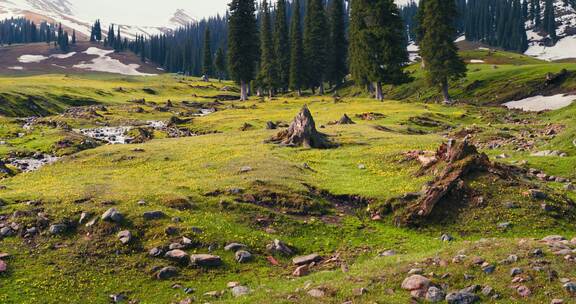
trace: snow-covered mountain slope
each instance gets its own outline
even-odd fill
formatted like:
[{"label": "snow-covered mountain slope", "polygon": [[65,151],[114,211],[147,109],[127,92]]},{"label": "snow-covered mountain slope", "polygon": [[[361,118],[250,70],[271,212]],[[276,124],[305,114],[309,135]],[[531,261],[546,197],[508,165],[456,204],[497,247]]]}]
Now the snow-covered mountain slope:
[{"label": "snow-covered mountain slope", "polygon": [[[94,20],[86,20],[79,17],[73,4],[68,0],[0,0],[0,19],[16,17],[25,17],[37,22],[46,21],[50,23],[61,23],[68,31],[75,30],[80,38],[85,39],[89,37],[91,26]],[[123,24],[119,24],[122,34],[126,37],[133,38],[137,35],[154,35],[168,32],[176,28],[195,21],[185,10],[177,10],[172,17],[166,20],[166,25],[161,27],[131,25]],[[100,16],[103,29],[105,32],[111,24],[106,20],[106,16]]]},{"label": "snow-covered mountain slope", "polygon": [[[556,0],[554,5],[556,18],[557,28],[556,34],[559,40],[554,44],[546,33],[537,30],[531,22],[527,23],[527,33],[529,41],[529,47],[525,54],[545,60],[558,60],[572,58],[576,58],[576,8],[570,5],[564,0]],[[544,7],[544,3],[542,0],[542,7]]]}]

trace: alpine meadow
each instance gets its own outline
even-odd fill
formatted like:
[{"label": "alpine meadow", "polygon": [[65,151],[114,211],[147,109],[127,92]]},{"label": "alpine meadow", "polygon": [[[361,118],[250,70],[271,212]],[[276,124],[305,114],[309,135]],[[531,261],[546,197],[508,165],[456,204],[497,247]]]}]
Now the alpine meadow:
[{"label": "alpine meadow", "polygon": [[129,304],[258,303],[404,304],[409,303],[502,303],[567,304],[576,302],[576,0],[222,0],[122,1],[100,0],[0,0],[0,304],[124,303]]}]

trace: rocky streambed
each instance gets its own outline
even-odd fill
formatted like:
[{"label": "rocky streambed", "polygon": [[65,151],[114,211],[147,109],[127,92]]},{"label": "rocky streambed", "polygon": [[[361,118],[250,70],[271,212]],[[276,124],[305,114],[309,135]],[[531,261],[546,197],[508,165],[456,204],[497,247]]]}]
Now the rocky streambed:
[{"label": "rocky streambed", "polygon": [[14,157],[8,158],[6,163],[10,165],[19,169],[20,171],[25,172],[35,171],[46,165],[51,164],[59,160],[61,158],[47,154],[37,153],[33,155],[28,157]]}]

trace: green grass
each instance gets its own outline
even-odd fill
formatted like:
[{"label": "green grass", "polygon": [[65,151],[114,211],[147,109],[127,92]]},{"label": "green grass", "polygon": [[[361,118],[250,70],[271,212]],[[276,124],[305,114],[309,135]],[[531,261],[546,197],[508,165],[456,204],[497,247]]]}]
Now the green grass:
[{"label": "green grass", "polygon": [[[447,283],[452,291],[472,284],[463,280],[464,272],[477,276],[473,283],[492,285],[502,296],[500,303],[516,303],[520,301],[510,286],[509,266],[500,266],[492,277],[469,265],[450,264],[444,268],[429,263],[435,256],[449,261],[459,252],[496,262],[515,252],[522,257],[518,265],[528,269],[527,253],[538,243],[519,244],[520,239],[559,233],[569,237],[576,234],[570,211],[562,218],[541,211],[539,203],[525,198],[522,187],[505,188],[500,184],[479,177],[468,182],[489,200],[483,208],[468,207],[454,217],[417,229],[398,228],[392,225],[392,215],[385,215],[382,221],[372,221],[369,213],[391,198],[419,190],[434,177],[430,174],[417,177],[418,163],[404,161],[403,153],[412,150],[435,150],[449,135],[466,128],[480,128],[474,139],[484,141],[500,134],[517,136],[524,130],[535,132],[552,123],[566,126],[555,138],[536,138],[535,149],[563,150],[569,157],[531,157],[529,152],[517,152],[512,145],[485,151],[492,157],[506,152],[508,164],[527,159],[529,165],[553,174],[576,179],[576,148],[571,143],[576,134],[576,105],[546,114],[509,113],[501,107],[480,106],[505,98],[498,94],[518,94],[548,73],[576,67],[569,63],[558,64],[538,62],[526,57],[500,53],[490,55],[497,63],[469,65],[470,76],[452,90],[459,99],[473,97],[478,101],[450,107],[421,102],[436,93],[425,88],[415,65],[416,82],[393,89],[390,95],[406,95],[410,100],[377,102],[363,97],[351,97],[352,89],[343,90],[345,96],[339,103],[328,97],[253,99],[245,103],[223,102],[216,113],[181,124],[189,129],[217,133],[185,138],[167,138],[161,133],[145,144],[101,146],[80,152],[78,147],[63,151],[55,151],[54,144],[75,134],[47,126],[24,130],[14,116],[30,115],[30,110],[15,99],[0,106],[0,136],[8,143],[0,146],[0,156],[18,152],[59,152],[65,158],[36,172],[20,174],[0,181],[1,215],[25,210],[26,215],[13,220],[25,226],[35,225],[38,211],[47,214],[51,223],[76,222],[83,211],[99,215],[113,204],[128,219],[121,225],[98,223],[93,229],[75,225],[67,235],[55,237],[43,233],[28,243],[18,236],[0,240],[0,252],[10,252],[9,271],[0,276],[0,303],[109,303],[108,295],[123,292],[142,303],[169,303],[193,296],[197,302],[230,303],[341,303],[348,299],[358,303],[408,303],[410,295],[399,287],[409,268],[425,268],[425,273],[452,273],[447,279],[433,278],[436,283]],[[82,119],[57,115],[45,118],[64,122],[75,128],[169,119],[173,116],[186,118],[184,101],[210,102],[228,82],[209,87],[195,79],[167,75],[151,78],[92,75],[75,76],[47,75],[17,78],[0,78],[0,94],[41,96],[47,100],[42,108],[48,113],[60,112],[74,103],[60,101],[64,95],[88,98],[108,108],[98,118]],[[199,245],[187,252],[207,252],[209,245],[217,245],[215,251],[226,262],[223,267],[209,270],[181,267],[179,277],[164,282],[152,279],[151,268],[173,264],[166,260],[147,257],[147,251],[154,246],[167,245],[178,238],[164,235],[167,226],[175,226]],[[339,147],[325,150],[281,147],[264,142],[278,131],[264,129],[267,121],[289,122],[304,104],[308,105],[320,129]],[[338,254],[351,270],[344,274],[339,266],[317,269],[305,278],[291,278],[290,258],[280,257],[280,267],[267,263],[265,245],[277,237],[294,246],[300,254],[319,253],[326,257]],[[545,273],[532,273],[534,280],[527,283],[534,293],[527,303],[546,303],[553,297],[565,297],[560,282],[546,283]],[[326,197],[311,194],[306,184],[336,195],[356,195],[371,200],[367,206],[336,205]],[[236,264],[231,253],[223,251],[222,246],[233,241],[247,244],[257,258],[249,264]],[[206,291],[225,290],[229,281],[238,281],[254,290],[248,297],[235,299],[227,292],[218,300],[203,295]],[[278,197],[277,205],[263,206],[246,202],[242,196],[228,193],[235,187],[255,196],[267,191]],[[561,258],[549,254],[550,265],[563,277],[576,277],[576,272]],[[175,105],[169,112],[156,111],[154,104],[138,105],[127,101],[142,98],[163,105],[170,99]],[[130,246],[120,246],[115,234],[122,229],[130,229],[136,238]],[[143,211],[163,210],[169,217],[149,223],[142,219]],[[323,286],[331,294],[320,300],[306,296],[306,289]],[[555,195],[565,194],[576,200],[575,194],[566,194],[557,183],[541,186]],[[365,122],[355,115],[368,112],[382,113],[384,118]],[[338,119],[347,113],[357,124],[340,126],[328,124]],[[513,125],[505,120],[506,115],[532,121],[527,125]],[[197,290],[191,296],[171,287],[175,282]],[[519,201],[521,208],[510,210],[501,208],[502,203],[509,200]],[[441,233],[450,233],[457,238],[452,244],[439,242]],[[463,57],[471,59],[490,57],[482,52],[468,52]],[[362,297],[353,296],[353,288],[365,287],[370,291]],[[514,225],[507,230],[496,229],[497,223],[510,220]],[[190,202],[190,210],[174,209],[176,201]],[[398,256],[378,257],[380,251],[396,249]],[[476,80],[484,84],[471,91],[461,89]],[[430,118],[437,126],[422,124],[423,118]],[[254,126],[246,132],[239,129],[246,123]],[[239,173],[243,166],[253,167],[251,172]],[[154,89],[156,95],[144,93],[144,88]],[[145,111],[138,113],[132,110],[139,105]],[[376,130],[374,126],[386,127],[389,131]],[[416,91],[421,91],[421,98],[413,98]],[[488,244],[480,239],[493,238]],[[145,207],[136,203],[145,199]],[[39,205],[25,203],[36,200]]]}]

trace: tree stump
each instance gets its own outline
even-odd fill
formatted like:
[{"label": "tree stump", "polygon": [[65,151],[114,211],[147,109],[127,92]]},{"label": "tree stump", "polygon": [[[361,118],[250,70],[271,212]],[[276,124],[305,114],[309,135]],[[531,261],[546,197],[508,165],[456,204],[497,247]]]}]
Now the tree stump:
[{"label": "tree stump", "polygon": [[344,114],[337,122],[338,125],[342,125],[355,124],[355,122],[346,114]]},{"label": "tree stump", "polygon": [[329,148],[333,146],[328,139],[326,135],[317,131],[314,120],[307,106],[305,104],[288,128],[280,132],[268,141],[269,142],[292,147],[297,147],[302,146],[308,148],[315,148],[320,149]]}]

